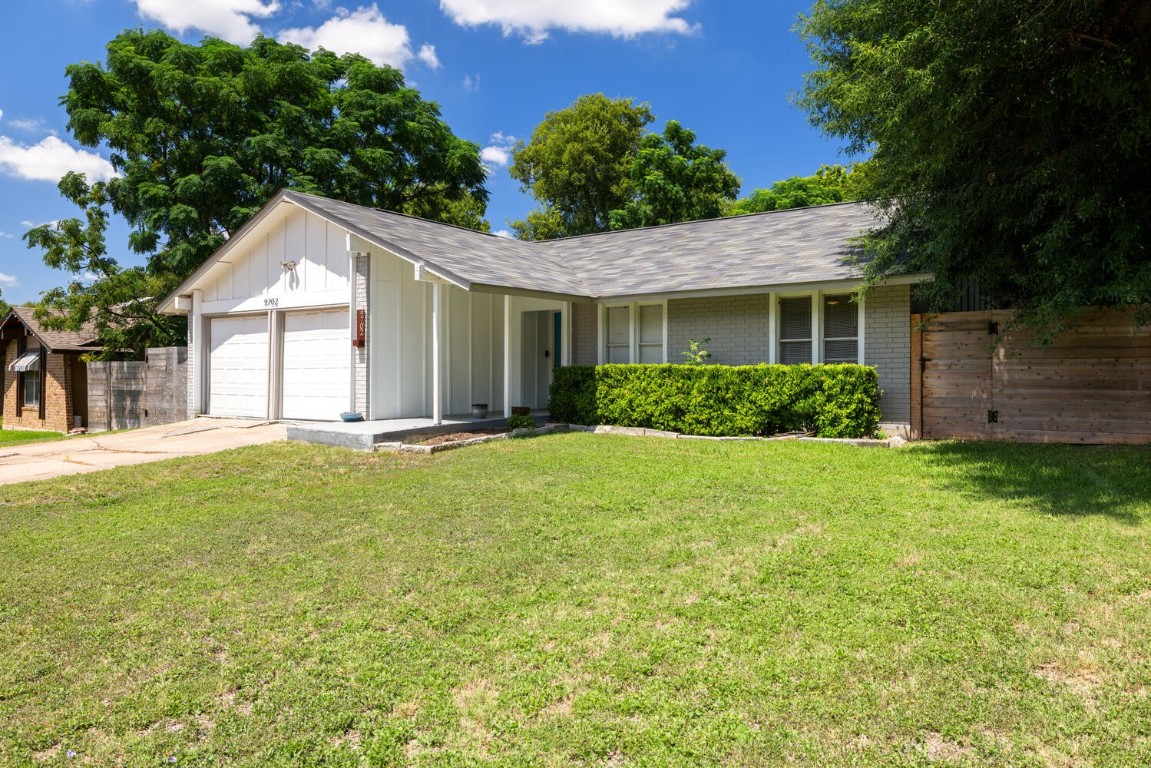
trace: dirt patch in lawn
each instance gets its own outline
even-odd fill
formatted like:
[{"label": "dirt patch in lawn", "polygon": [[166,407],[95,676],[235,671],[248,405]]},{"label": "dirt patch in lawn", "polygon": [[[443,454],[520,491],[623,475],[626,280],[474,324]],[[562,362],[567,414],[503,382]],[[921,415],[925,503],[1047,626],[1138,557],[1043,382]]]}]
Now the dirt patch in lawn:
[{"label": "dirt patch in lawn", "polygon": [[437,445],[451,442],[455,442],[491,436],[501,434],[505,434],[508,430],[498,429],[481,430],[466,432],[457,432],[453,433],[422,436],[417,440],[412,441],[413,444],[426,445]]}]

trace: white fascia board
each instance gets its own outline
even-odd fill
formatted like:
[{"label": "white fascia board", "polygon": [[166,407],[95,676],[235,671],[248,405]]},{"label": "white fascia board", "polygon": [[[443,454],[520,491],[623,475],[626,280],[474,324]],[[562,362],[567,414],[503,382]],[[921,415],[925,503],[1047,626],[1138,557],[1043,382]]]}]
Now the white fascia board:
[{"label": "white fascia board", "polygon": [[478,283],[472,283],[468,290],[473,292],[507,296],[553,300],[577,303],[595,303],[595,299],[588,296],[559,292],[555,292]]},{"label": "white fascia board", "polygon": [[[774,293],[809,293],[819,291],[855,291],[863,285],[862,278],[851,279],[736,287],[660,293],[615,295],[594,297],[593,301],[597,304],[620,304],[634,302],[663,301],[677,299],[720,297]],[[934,276],[930,274],[920,274],[892,277],[876,283],[876,286],[906,285],[915,284],[932,280]]]}]

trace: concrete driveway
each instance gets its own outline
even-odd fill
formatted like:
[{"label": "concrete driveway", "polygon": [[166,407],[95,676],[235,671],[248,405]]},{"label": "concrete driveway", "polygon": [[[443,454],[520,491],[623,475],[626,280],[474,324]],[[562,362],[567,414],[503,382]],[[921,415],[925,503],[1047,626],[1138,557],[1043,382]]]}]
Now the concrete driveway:
[{"label": "concrete driveway", "polygon": [[0,485],[97,471],[114,467],[132,465],[179,457],[207,454],[243,446],[286,440],[287,425],[264,422],[205,418],[171,424],[111,434],[69,438],[65,440],[0,448]]}]

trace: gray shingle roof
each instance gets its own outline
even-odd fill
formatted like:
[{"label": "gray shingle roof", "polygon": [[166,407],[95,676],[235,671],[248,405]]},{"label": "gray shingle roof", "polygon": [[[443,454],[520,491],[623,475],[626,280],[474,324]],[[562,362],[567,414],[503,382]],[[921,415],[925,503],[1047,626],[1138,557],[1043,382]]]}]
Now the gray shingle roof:
[{"label": "gray shingle roof", "polygon": [[466,283],[535,290],[581,296],[589,295],[580,275],[562,262],[541,251],[536,245],[441,223],[287,190],[285,198],[312,212],[339,223],[367,240],[375,242],[398,254],[429,265],[435,270]]},{"label": "gray shingle roof", "polygon": [[526,243],[407,216],[287,190],[283,197],[403,256],[410,258],[465,283],[583,296],[593,298],[850,280],[860,278],[859,253],[850,240],[879,223],[863,203],[846,203],[606,233],[535,243]]},{"label": "gray shingle roof", "polygon": [[879,223],[863,203],[848,203],[606,233],[540,243],[536,246],[545,253],[551,253],[583,275],[597,297],[668,293],[696,290],[782,285],[855,279],[862,276],[858,261],[863,254],[850,241]]},{"label": "gray shingle roof", "polygon": [[[33,306],[16,306],[11,308],[9,322],[14,318],[27,328],[52,352],[70,351],[75,352],[89,352],[98,351],[102,348],[94,327],[90,322],[84,324],[80,331],[59,331],[47,329],[35,316]],[[51,313],[58,316],[62,313],[54,311]]]},{"label": "gray shingle roof", "polygon": [[298,206],[466,288],[483,287],[598,299],[716,290],[773,288],[791,285],[853,281],[861,278],[860,252],[851,241],[880,223],[863,203],[845,203],[529,243],[285,189],[222,248],[161,303],[161,311],[173,310],[177,296],[186,295],[232,248],[284,201]]}]

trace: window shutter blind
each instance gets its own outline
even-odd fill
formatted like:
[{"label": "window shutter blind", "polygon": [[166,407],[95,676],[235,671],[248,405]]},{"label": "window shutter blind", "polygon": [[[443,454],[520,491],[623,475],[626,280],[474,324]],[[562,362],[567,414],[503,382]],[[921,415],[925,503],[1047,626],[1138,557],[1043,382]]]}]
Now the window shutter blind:
[{"label": "window shutter blind", "polygon": [[780,340],[779,361],[784,364],[810,363],[812,359],[812,305],[810,297],[794,297],[779,299]]},{"label": "window shutter blind", "polygon": [[640,305],[639,310],[639,347],[640,363],[663,363],[663,307],[659,305]]},{"label": "window shutter blind", "polygon": [[611,363],[630,363],[630,307],[623,307],[611,307],[607,309],[606,314],[607,326],[606,330],[607,348],[606,362]]},{"label": "window shutter blind", "polygon": [[853,363],[858,361],[858,303],[852,302],[849,295],[824,296],[824,361],[830,363]]}]

